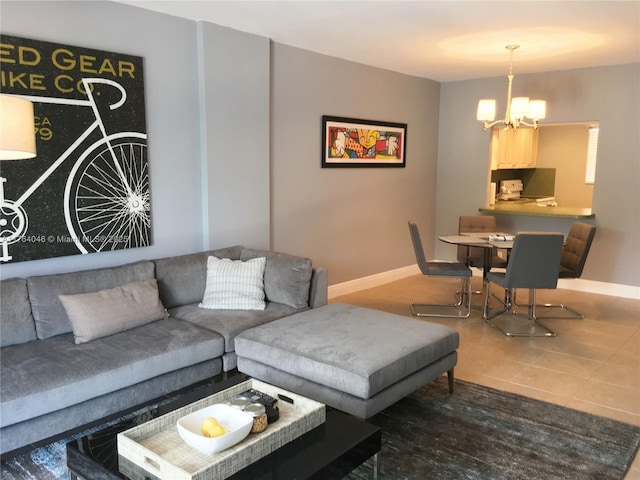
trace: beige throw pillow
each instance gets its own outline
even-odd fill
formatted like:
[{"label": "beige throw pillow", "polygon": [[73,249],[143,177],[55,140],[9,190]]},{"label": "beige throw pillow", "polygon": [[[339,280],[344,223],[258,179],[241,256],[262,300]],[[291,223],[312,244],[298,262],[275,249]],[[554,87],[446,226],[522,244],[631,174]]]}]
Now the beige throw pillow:
[{"label": "beige throw pillow", "polygon": [[95,292],[69,295],[60,295],[59,298],[66,311],[73,329],[76,345],[102,337],[117,333],[167,317],[168,313],[159,298],[157,283],[156,279],[149,279]]},{"label": "beige throw pillow", "polygon": [[243,262],[238,260],[222,259],[210,255],[207,264],[207,274],[206,285],[203,300],[198,306],[202,308],[213,309],[258,310],[264,310],[266,306],[264,288],[264,274],[266,262],[266,257],[259,257]]}]

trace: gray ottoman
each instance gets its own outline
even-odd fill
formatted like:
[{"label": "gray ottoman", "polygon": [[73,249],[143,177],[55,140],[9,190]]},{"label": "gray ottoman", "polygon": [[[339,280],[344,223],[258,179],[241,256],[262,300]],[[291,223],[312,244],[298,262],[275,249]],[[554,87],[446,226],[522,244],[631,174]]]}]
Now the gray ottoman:
[{"label": "gray ottoman", "polygon": [[446,326],[412,318],[344,304],[332,304],[287,317],[247,330],[236,337],[235,346],[238,362],[238,370],[253,377],[316,400],[361,418],[368,418],[445,372],[448,372],[450,393],[453,385],[453,369],[457,362],[458,332]]}]

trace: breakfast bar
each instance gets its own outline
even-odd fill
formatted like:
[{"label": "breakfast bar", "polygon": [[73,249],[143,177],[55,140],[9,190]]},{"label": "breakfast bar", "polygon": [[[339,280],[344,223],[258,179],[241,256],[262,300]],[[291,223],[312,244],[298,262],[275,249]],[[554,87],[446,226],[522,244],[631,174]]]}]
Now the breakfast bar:
[{"label": "breakfast bar", "polygon": [[558,207],[556,206],[539,206],[535,204],[514,202],[502,202],[498,201],[495,205],[478,208],[479,212],[486,214],[521,215],[528,216],[536,216],[577,219],[588,219],[596,217],[591,208]]}]

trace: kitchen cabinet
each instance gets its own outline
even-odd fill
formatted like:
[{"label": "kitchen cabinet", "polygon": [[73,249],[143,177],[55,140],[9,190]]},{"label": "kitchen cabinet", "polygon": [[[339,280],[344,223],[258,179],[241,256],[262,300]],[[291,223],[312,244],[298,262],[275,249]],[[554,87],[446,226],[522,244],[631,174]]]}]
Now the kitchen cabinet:
[{"label": "kitchen cabinet", "polygon": [[491,170],[502,169],[535,168],[537,163],[538,130],[526,127],[519,127],[517,130],[494,127],[492,132],[491,149]]}]

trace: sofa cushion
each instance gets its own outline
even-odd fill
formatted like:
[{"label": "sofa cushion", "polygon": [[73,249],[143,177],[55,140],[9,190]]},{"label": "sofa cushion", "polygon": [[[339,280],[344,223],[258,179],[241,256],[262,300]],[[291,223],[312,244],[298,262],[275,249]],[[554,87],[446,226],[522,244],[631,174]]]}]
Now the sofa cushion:
[{"label": "sofa cushion", "polygon": [[233,246],[226,248],[153,260],[160,293],[160,299],[167,308],[196,303],[201,301],[205,292],[207,265],[208,257],[213,255],[219,258],[228,258],[232,260],[238,260],[244,247],[240,246]]},{"label": "sofa cushion", "polygon": [[233,352],[235,348],[234,340],[237,335],[247,329],[270,322],[274,320],[300,312],[299,310],[287,305],[272,302],[268,302],[264,310],[220,310],[199,308],[196,304],[181,306],[169,310],[171,317],[177,319],[184,320],[199,326],[216,332],[225,338],[225,352]]},{"label": "sofa cushion", "polygon": [[60,335],[44,340],[3,348],[0,375],[2,382],[0,393],[0,421],[3,427],[89,400],[173,371],[221,356],[224,350],[224,340],[220,335],[187,322],[166,318],[117,334],[76,345],[72,334]]},{"label": "sofa cushion", "polygon": [[12,278],[0,281],[0,346],[3,347],[11,345],[29,342],[37,339],[34,321],[31,311],[31,307],[26,280],[21,278]]},{"label": "sofa cushion", "polygon": [[168,316],[168,313],[160,301],[158,291],[156,279],[149,279],[95,292],[70,295],[60,295],[60,299],[66,311],[72,326],[76,345],[98,338],[134,328]]},{"label": "sofa cushion", "polygon": [[266,255],[266,264],[264,277],[265,293],[268,300],[274,302],[289,305],[298,309],[309,307],[309,292],[312,273],[312,263],[310,259],[276,252],[247,249],[243,249],[240,260],[246,260]]},{"label": "sofa cushion", "polygon": [[201,308],[214,309],[253,310],[264,310],[265,306],[264,279],[265,257],[254,258],[246,261],[222,259],[210,255],[207,266],[207,278],[205,290],[202,301],[198,306]]},{"label": "sofa cushion", "polygon": [[146,260],[119,266],[62,274],[30,277],[27,279],[29,291],[29,295],[38,338],[43,339],[62,334],[72,332],[72,326],[58,295],[93,292],[118,286],[133,282],[154,278],[154,264],[150,261]]}]

